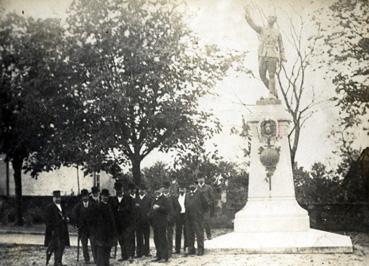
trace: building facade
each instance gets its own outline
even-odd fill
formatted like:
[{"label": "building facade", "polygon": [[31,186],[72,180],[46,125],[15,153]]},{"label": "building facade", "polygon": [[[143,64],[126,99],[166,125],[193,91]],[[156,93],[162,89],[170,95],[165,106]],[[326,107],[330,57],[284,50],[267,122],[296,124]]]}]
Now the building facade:
[{"label": "building facade", "polygon": [[[79,191],[84,188],[90,191],[92,186],[97,186],[101,188],[106,188],[113,192],[114,182],[112,176],[104,172],[94,174],[85,176],[82,170],[75,167],[61,167],[60,169],[49,172],[41,173],[37,178],[33,178],[28,174],[22,173],[22,188],[24,196],[50,196],[53,190],[60,190],[62,195],[78,195]],[[15,196],[15,189],[12,166],[4,161],[5,156],[0,156],[0,196]]]}]

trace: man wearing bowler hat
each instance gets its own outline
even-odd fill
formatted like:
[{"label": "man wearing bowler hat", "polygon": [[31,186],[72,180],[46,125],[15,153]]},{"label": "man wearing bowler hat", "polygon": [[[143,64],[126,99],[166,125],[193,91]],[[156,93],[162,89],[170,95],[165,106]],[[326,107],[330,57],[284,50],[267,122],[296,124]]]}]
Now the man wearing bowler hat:
[{"label": "man wearing bowler hat", "polygon": [[187,255],[192,255],[196,254],[194,246],[195,236],[197,241],[197,255],[202,256],[204,253],[204,230],[203,225],[204,213],[208,208],[207,202],[205,199],[203,194],[198,189],[197,185],[194,184],[189,187],[189,193],[186,194],[185,203],[186,215],[188,248],[188,252]]},{"label": "man wearing bowler hat", "polygon": [[155,198],[150,212],[150,216],[153,228],[154,234],[154,241],[157,253],[156,254],[156,258],[152,261],[157,262],[164,260],[166,263],[168,260],[168,245],[166,232],[168,221],[168,215],[170,211],[169,201],[163,194],[164,188],[162,187],[155,191]]},{"label": "man wearing bowler hat", "polygon": [[[94,232],[95,218],[94,208],[96,208],[95,204],[89,197],[89,193],[87,189],[81,189],[81,201],[77,203],[73,210],[73,217],[74,223],[78,229],[78,238],[80,239],[82,246],[83,256],[86,264],[90,264],[90,258],[88,248],[88,241],[90,238],[91,247],[93,242],[91,240],[91,236]],[[95,262],[96,260],[95,256],[97,254],[93,252],[92,254]]]},{"label": "man wearing bowler hat", "polygon": [[151,207],[152,201],[151,197],[147,194],[147,190],[144,184],[139,185],[138,195],[136,198],[137,222],[137,236],[136,234],[137,240],[137,257],[147,256],[151,256],[150,253],[149,241],[150,233],[150,224],[148,215]]},{"label": "man wearing bowler hat", "polygon": [[65,211],[61,205],[61,194],[58,190],[53,192],[53,202],[46,207],[45,214],[46,228],[44,245],[47,247],[46,256],[46,264],[47,266],[51,256],[54,252],[54,266],[62,266],[62,258],[64,251],[65,247],[70,245],[69,240],[69,236],[67,224],[69,222],[69,218],[65,215]]},{"label": "man wearing bowler hat", "polygon": [[101,191],[101,201],[98,207],[97,226],[96,238],[97,258],[96,262],[97,266],[109,266],[109,261],[111,248],[115,245],[116,241],[117,232],[116,231],[116,226],[114,217],[112,209],[109,203],[109,192],[106,188]]},{"label": "man wearing bowler hat", "polygon": [[211,185],[205,183],[205,178],[200,176],[197,178],[198,188],[199,192],[202,193],[207,203],[208,208],[205,210],[204,215],[203,225],[207,236],[207,239],[210,240],[211,238],[211,232],[210,221],[212,216],[213,216],[215,205],[215,200],[214,191]]}]

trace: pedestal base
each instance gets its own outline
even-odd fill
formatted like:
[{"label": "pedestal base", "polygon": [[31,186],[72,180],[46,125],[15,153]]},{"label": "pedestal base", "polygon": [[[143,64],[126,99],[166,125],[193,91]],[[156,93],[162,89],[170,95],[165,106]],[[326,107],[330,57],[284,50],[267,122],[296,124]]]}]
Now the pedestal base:
[{"label": "pedestal base", "polygon": [[239,233],[235,232],[223,235],[207,241],[205,243],[206,250],[219,252],[220,251],[233,252],[258,253],[352,253],[353,251],[352,243],[350,237],[342,235],[313,229],[310,229],[304,232],[281,232],[259,233]]},{"label": "pedestal base", "polygon": [[259,232],[263,233],[268,232],[281,232],[286,231],[290,232],[301,231],[306,231],[310,228],[308,212],[299,206],[297,202],[294,198],[289,198],[285,199],[271,199],[249,200],[244,208],[235,215],[234,226],[234,231],[238,233],[255,233]]}]

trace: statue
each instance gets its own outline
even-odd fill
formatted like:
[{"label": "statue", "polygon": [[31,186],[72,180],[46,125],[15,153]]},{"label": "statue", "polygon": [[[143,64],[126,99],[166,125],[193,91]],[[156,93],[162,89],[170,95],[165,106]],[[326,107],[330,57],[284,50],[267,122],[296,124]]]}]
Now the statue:
[{"label": "statue", "polygon": [[[280,33],[274,26],[277,19],[276,16],[268,16],[267,21],[267,26],[263,27],[256,25],[252,19],[249,10],[246,6],[245,11],[245,18],[250,27],[254,29],[258,33],[259,37],[260,43],[258,51],[259,69],[259,73],[260,77],[264,84],[268,89],[272,97],[278,99],[278,95],[276,90],[275,77],[277,69],[277,64],[287,61],[285,56],[282,38]],[[268,71],[268,79],[266,75]]]}]

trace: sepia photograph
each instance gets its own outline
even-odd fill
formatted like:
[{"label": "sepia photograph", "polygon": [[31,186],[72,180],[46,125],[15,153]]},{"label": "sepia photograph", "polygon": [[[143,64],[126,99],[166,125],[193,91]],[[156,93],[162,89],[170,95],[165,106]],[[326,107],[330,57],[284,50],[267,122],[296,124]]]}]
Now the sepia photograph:
[{"label": "sepia photograph", "polygon": [[225,266],[368,266],[369,260],[369,0],[0,0],[0,266],[164,265]]}]

